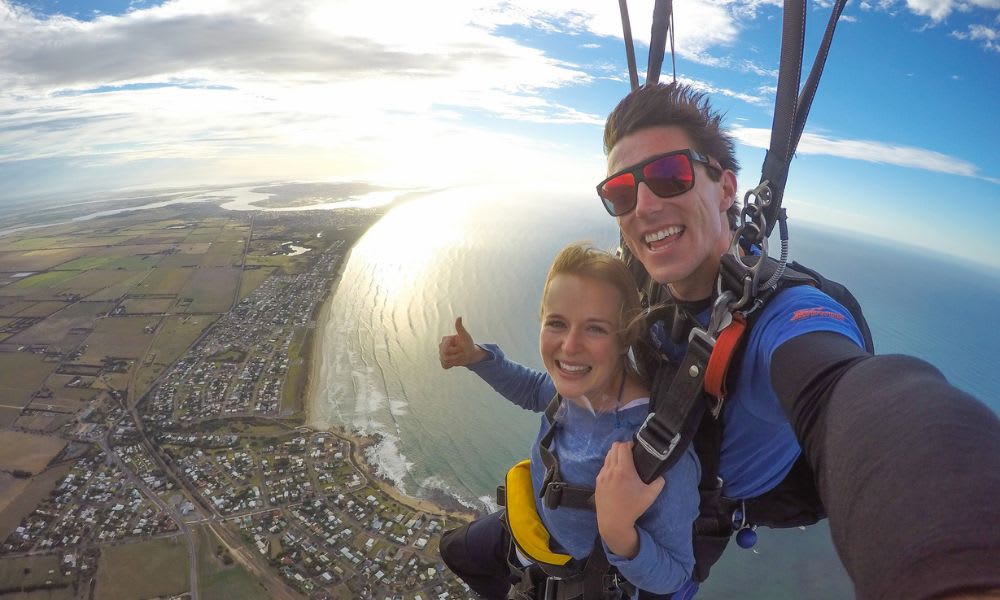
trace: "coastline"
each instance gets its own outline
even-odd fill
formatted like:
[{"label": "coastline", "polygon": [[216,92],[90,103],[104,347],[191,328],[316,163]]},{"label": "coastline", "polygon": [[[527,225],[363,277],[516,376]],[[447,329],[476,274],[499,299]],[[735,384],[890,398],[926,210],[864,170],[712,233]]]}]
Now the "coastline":
[{"label": "coastline", "polygon": [[[415,510],[433,515],[471,521],[479,516],[473,511],[463,506],[457,500],[452,500],[454,506],[447,506],[451,502],[416,498],[402,493],[392,482],[380,477],[365,456],[365,451],[380,441],[374,437],[362,435],[349,429],[342,423],[334,427],[323,429],[349,442],[351,449],[351,460],[369,481],[396,501]],[[341,281],[344,271],[353,251],[353,243],[341,263],[335,275],[330,281],[330,286],[315,318],[315,327],[308,352],[309,363],[306,373],[305,395],[303,408],[304,424],[311,428],[310,418],[317,403],[324,400],[325,387],[321,379],[322,366],[327,360],[326,351],[323,344],[324,334],[329,324],[330,308]]]}]

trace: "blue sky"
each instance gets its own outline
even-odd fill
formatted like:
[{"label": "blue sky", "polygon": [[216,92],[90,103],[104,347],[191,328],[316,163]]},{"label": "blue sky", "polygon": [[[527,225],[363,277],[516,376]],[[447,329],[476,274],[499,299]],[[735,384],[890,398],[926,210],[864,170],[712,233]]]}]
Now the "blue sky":
[{"label": "blue sky", "polygon": [[[616,1],[602,0],[424,2],[203,0],[137,1],[0,0],[0,203],[36,196],[66,196],[131,189],[273,180],[359,180],[404,187],[516,183],[593,198],[593,184],[603,177],[602,120],[629,88]],[[852,0],[847,7],[791,173],[785,201],[792,218],[868,233],[999,266],[991,247],[1000,215],[1000,174],[995,147],[1000,131],[1000,0]],[[779,42],[780,3],[761,0],[677,0],[677,78],[708,91],[737,135],[743,190],[756,183],[771,121]],[[629,1],[640,64],[644,65],[652,1]],[[809,61],[830,13],[827,0],[809,2]]]}]

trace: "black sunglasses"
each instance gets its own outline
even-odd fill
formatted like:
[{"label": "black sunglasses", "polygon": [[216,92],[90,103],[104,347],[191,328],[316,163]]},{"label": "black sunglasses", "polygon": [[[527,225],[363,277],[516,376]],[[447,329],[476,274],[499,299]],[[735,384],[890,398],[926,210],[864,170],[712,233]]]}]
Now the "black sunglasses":
[{"label": "black sunglasses", "polygon": [[644,182],[654,194],[661,198],[667,198],[683,194],[694,187],[695,175],[692,161],[701,163],[714,172],[721,174],[721,169],[711,164],[707,157],[693,150],[685,149],[655,156],[612,175],[596,186],[597,192],[609,214],[613,216],[622,216],[636,207],[638,184]]}]

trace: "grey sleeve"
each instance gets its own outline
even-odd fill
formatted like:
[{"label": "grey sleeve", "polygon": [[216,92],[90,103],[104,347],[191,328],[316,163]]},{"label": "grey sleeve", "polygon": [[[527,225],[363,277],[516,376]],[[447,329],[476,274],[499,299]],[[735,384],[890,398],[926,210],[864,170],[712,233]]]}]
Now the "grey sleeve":
[{"label": "grey sleeve", "polygon": [[986,405],[951,385],[935,367],[916,358],[898,355],[870,356],[842,335],[819,331],[789,340],[774,352],[771,379],[816,476],[818,487],[829,517],[833,541],[861,599],[928,599],[955,592],[1000,589],[1000,420]]}]

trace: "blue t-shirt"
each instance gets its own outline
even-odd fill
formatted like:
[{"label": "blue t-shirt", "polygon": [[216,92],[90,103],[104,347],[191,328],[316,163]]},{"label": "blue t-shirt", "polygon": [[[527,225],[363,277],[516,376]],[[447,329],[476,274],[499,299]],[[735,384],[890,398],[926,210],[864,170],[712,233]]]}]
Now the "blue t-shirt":
[{"label": "blue t-shirt", "polygon": [[[679,461],[664,474],[667,484],[652,505],[636,522],[639,544],[638,554],[631,559],[615,555],[605,546],[609,562],[629,581],[640,589],[659,594],[672,593],[689,580],[693,567],[692,524],[698,513],[700,469],[694,451],[689,448]],[[648,415],[648,397],[627,401],[614,413],[596,413],[565,399],[556,414],[556,431],[551,448],[558,458],[561,477],[571,485],[593,488],[612,442],[629,441]],[[539,451],[539,443],[549,426],[545,416],[541,415],[540,429],[531,450],[531,471],[536,507],[553,541],[553,550],[569,553],[576,558],[584,558],[590,554],[599,535],[595,511],[569,508],[548,509],[538,496],[545,472]],[[469,367],[502,395],[523,408],[542,413],[556,392],[547,374],[534,371],[506,359],[498,346],[487,344],[482,346],[492,356]]]},{"label": "blue t-shirt", "polygon": [[[771,359],[775,350],[786,341],[803,334],[819,331],[830,331],[844,335],[863,348],[864,340],[850,312],[823,292],[809,285],[799,285],[779,291],[763,308],[750,332],[738,372],[729,381],[730,385],[722,412],[723,428],[719,473],[723,481],[723,495],[736,499],[754,498],[770,490],[780,483],[791,469],[801,451],[792,428],[771,383]],[[674,345],[661,325],[651,329],[654,340],[671,360],[681,361],[688,343]],[[697,317],[703,326],[708,323],[709,309]]]}]

